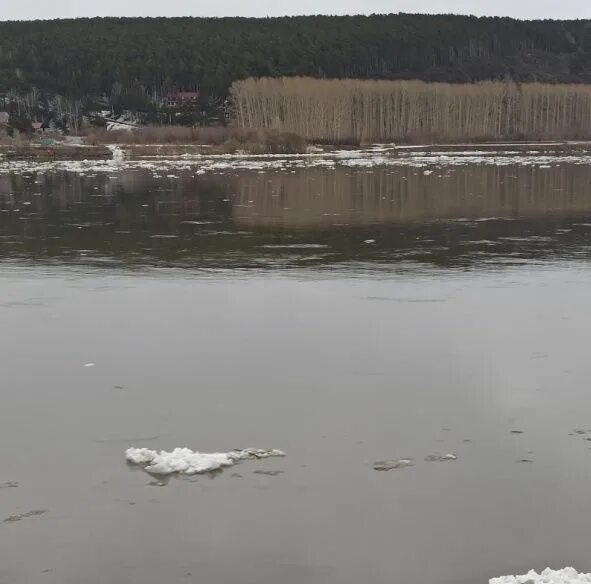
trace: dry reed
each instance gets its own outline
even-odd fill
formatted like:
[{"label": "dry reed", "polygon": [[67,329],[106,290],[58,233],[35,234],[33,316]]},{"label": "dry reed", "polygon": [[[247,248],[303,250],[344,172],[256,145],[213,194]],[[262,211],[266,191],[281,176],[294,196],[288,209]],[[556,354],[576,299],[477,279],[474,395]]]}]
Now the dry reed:
[{"label": "dry reed", "polygon": [[265,128],[298,133],[307,139],[322,143],[347,144],[394,141],[411,143],[424,142],[495,140],[591,139],[591,85],[555,85],[535,83],[487,82],[468,84],[429,83],[414,81],[325,80],[292,77],[273,79],[269,78],[251,79],[235,82],[231,90],[235,121],[237,128]]},{"label": "dry reed", "polygon": [[272,129],[265,129],[261,130],[249,128],[243,129],[232,127],[195,127],[169,126],[155,127],[149,126],[130,131],[117,131],[109,132],[104,129],[90,129],[85,137],[85,142],[92,145],[105,144],[142,144],[211,145],[219,147],[220,151],[231,153],[243,150],[249,153],[259,154],[272,153],[300,153],[305,151],[307,145],[305,140],[297,134],[290,132],[282,132]]}]

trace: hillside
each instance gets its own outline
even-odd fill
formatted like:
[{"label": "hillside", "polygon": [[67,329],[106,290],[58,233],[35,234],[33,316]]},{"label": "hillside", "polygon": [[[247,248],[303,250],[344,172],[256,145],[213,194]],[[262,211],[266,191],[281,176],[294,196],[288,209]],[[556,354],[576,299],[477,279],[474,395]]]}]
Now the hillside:
[{"label": "hillside", "polygon": [[93,19],[23,22],[0,22],[0,92],[15,90],[23,92],[32,88],[76,98],[92,95],[111,95],[129,91],[149,95],[175,89],[199,88],[203,93],[224,96],[234,80],[250,77],[295,75],[329,78],[419,79],[429,81],[467,82],[486,79],[575,83],[591,82],[591,21],[519,21],[511,19],[400,14],[402,15],[337,17],[319,16],[264,19],[223,18]]}]

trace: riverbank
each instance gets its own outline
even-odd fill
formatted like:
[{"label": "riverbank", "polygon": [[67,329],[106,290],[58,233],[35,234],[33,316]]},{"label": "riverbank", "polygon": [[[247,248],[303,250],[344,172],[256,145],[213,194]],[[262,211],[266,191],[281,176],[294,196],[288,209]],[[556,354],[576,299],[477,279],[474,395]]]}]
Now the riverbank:
[{"label": "riverbank", "polygon": [[70,160],[74,161],[89,160],[108,160],[113,157],[113,153],[111,149],[103,145],[97,145],[93,146],[78,144],[80,145],[74,145],[58,143],[51,145],[47,145],[31,143],[10,146],[0,146],[0,158],[4,158],[8,160],[26,160],[42,162],[46,162],[60,160]]},{"label": "riverbank", "polygon": [[131,160],[158,158],[192,157],[232,155],[236,157],[285,155],[326,156],[358,153],[395,156],[421,152],[435,154],[439,152],[454,153],[482,151],[488,153],[496,153],[509,152],[513,154],[570,154],[591,152],[591,142],[513,142],[405,145],[387,144],[378,144],[365,147],[346,147],[334,145],[309,145],[295,152],[261,152],[261,148],[235,149],[231,152],[222,144],[154,144],[134,143],[88,144],[56,143],[49,146],[32,142],[18,145],[0,145],[0,160],[15,161],[49,162],[56,161],[82,161],[86,160],[103,161],[113,160],[115,151],[124,158]]}]

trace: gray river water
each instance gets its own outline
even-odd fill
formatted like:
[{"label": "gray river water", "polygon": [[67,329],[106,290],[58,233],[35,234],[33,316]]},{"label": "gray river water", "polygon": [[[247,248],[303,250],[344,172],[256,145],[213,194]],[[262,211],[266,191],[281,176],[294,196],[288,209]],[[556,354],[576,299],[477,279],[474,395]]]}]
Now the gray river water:
[{"label": "gray river water", "polygon": [[[589,506],[591,485],[591,361],[588,356],[591,320],[591,166],[557,162],[550,167],[465,165],[425,174],[412,167],[247,171],[166,177],[139,170],[87,175],[55,171],[0,175],[0,584],[303,584],[477,584],[497,575],[573,565],[580,571],[591,571]],[[211,453],[244,447],[281,448],[287,457],[245,462],[213,475],[171,479],[159,487],[145,471],[126,465],[123,452],[131,445],[168,450],[181,445]],[[412,458],[415,465],[377,473],[376,460]],[[425,458],[451,453],[458,459],[436,463]]]}]

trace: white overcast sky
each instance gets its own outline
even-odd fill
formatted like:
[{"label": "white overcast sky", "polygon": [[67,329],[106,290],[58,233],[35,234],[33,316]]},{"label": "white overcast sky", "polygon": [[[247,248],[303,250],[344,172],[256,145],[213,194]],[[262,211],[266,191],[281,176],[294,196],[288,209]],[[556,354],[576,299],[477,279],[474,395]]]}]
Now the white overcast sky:
[{"label": "white overcast sky", "polygon": [[0,20],[18,20],[105,16],[272,16],[300,14],[358,14],[404,12],[447,13],[505,16],[520,18],[557,18],[564,19],[591,18],[591,0],[388,0],[223,0],[219,1],[205,0],[0,0]]}]

